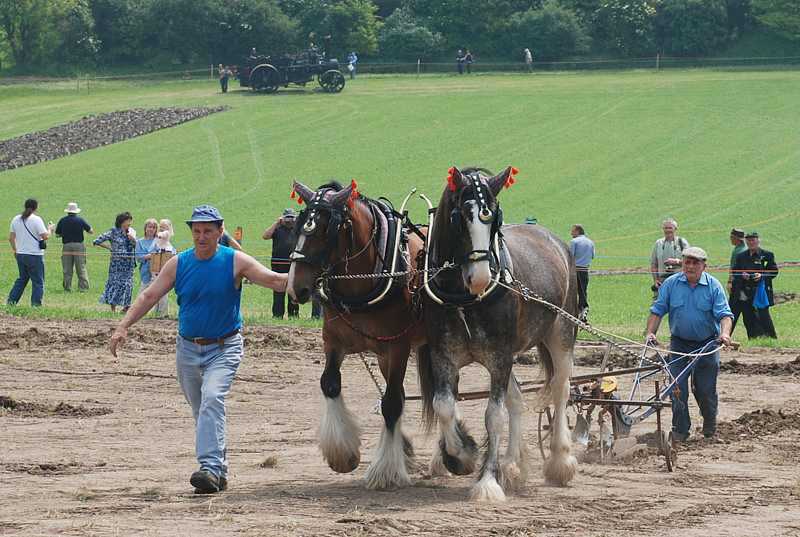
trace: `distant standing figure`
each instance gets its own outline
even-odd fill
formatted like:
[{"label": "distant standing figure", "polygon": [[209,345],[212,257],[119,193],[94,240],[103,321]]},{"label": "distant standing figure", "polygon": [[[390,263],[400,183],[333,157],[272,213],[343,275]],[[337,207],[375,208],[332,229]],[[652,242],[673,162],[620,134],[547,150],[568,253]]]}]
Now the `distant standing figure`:
[{"label": "distant standing figure", "polygon": [[135,261],[139,264],[140,282],[139,295],[143,292],[152,281],[152,275],[150,269],[150,250],[155,240],[158,229],[158,221],[152,217],[145,220],[143,231],[143,236],[137,239],[135,247]]},{"label": "distant standing figure", "polygon": [[[293,231],[297,215],[293,209],[287,208],[283,212],[281,217],[265,230],[262,236],[263,240],[272,240],[271,268],[275,273],[284,274],[289,273],[290,265],[289,258],[295,246],[296,238]],[[288,297],[288,309],[286,306],[286,293],[275,290],[273,296],[272,314],[274,318],[283,318],[285,309],[288,310],[288,317],[299,317],[299,305]]]},{"label": "distant standing figure", "polygon": [[472,65],[474,61],[472,53],[467,49],[464,57],[464,61],[467,73],[467,74],[471,74],[471,65]]},{"label": "distant standing figure", "polygon": [[347,59],[348,64],[347,68],[350,74],[350,79],[354,79],[356,75],[356,67],[358,60],[358,58],[355,52],[356,51],[352,51],[348,54]]},{"label": "distant standing figure", "polygon": [[222,93],[227,93],[228,88],[228,84],[231,73],[229,69],[221,64],[220,63],[218,67],[219,79]]},{"label": "distant standing figure", "polygon": [[654,284],[651,288],[654,293],[654,300],[658,295],[658,290],[665,279],[681,270],[683,250],[690,246],[686,240],[676,235],[676,231],[678,227],[677,222],[673,219],[669,218],[662,222],[662,230],[665,236],[657,240],[654,245],[651,255],[650,261],[651,265],[651,272]]},{"label": "distant standing figure", "polygon": [[133,283],[133,277],[135,266],[135,255],[136,235],[135,231],[131,226],[134,217],[128,212],[123,212],[116,216],[114,228],[100,235],[93,241],[94,245],[108,249],[111,253],[109,265],[108,279],[103,293],[100,298],[100,303],[111,305],[111,311],[115,312],[117,306],[122,306],[122,311],[126,312],[131,304]]},{"label": "distant standing figure", "polygon": [[457,65],[457,71],[459,75],[463,74],[464,70],[465,61],[465,57],[463,52],[460,48],[457,52],[457,59],[456,57]]},{"label": "distant standing figure", "polygon": [[528,48],[525,48],[523,52],[524,54],[524,61],[526,65],[527,69],[529,73],[533,70],[532,66],[533,60],[533,56],[531,52]]},{"label": "distant standing figure", "polygon": [[230,235],[224,230],[220,237],[219,242],[220,245],[228,247],[241,251],[243,246],[239,243],[236,239]]},{"label": "distant standing figure", "polygon": [[24,206],[24,211],[11,220],[9,242],[17,262],[19,274],[11,290],[7,300],[8,305],[16,305],[19,301],[29,280],[32,284],[31,305],[35,307],[41,306],[44,292],[44,285],[45,269],[43,261],[45,242],[53,231],[52,226],[46,227],[42,218],[35,214],[38,208],[38,202],[34,199],[26,199]]},{"label": "distant standing figure", "polygon": [[738,320],[741,313],[740,303],[733,293],[734,267],[736,261],[736,257],[741,253],[747,250],[744,239],[745,235],[744,230],[737,228],[732,228],[730,235],[730,242],[734,247],[731,255],[730,262],[729,276],[727,283],[727,290],[729,297],[729,305],[734,316],[733,318],[731,332],[735,329]]},{"label": "distant standing figure", "polygon": [[64,212],[68,214],[59,220],[55,229],[55,235],[62,238],[62,254],[61,258],[63,273],[63,287],[66,292],[71,292],[73,271],[78,274],[78,291],[85,291],[89,289],[88,275],[86,265],[86,250],[84,242],[84,232],[93,234],[92,228],[83,218],[77,215],[82,211],[76,202],[69,202]]},{"label": "distant standing figure", "polygon": [[573,238],[570,242],[570,251],[575,262],[578,282],[579,304],[578,303],[579,317],[585,321],[588,317],[588,312],[589,308],[587,295],[590,265],[595,255],[595,247],[593,242],[585,234],[584,227],[580,224],[576,224],[572,226],[570,233]]},{"label": "distant standing figure", "polygon": [[773,252],[761,249],[759,234],[752,230],[745,235],[747,249],[741,253],[737,255],[734,266],[734,277],[732,294],[738,300],[747,333],[750,339],[763,336],[773,338],[777,337],[774,325],[768,308],[774,305],[774,297],[772,281],[778,274],[778,269]]},{"label": "distant standing figure", "polygon": [[[174,232],[173,225],[169,219],[163,219],[158,222],[158,226],[156,236],[149,249],[150,267],[151,277],[153,280],[158,277],[159,273],[170,258],[174,256],[177,252],[171,242]],[[164,294],[157,302],[155,308],[155,314],[158,316],[166,316],[169,314],[168,303],[168,294]]]}]

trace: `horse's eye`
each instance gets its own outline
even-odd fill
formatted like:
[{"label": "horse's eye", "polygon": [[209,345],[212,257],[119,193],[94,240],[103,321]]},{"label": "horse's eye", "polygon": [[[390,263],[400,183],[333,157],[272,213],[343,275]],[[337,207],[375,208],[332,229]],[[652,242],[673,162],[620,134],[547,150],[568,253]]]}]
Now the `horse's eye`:
[{"label": "horse's eye", "polygon": [[492,219],[493,214],[491,210],[487,208],[482,208],[479,214],[479,217],[481,221],[485,223],[489,223]]}]

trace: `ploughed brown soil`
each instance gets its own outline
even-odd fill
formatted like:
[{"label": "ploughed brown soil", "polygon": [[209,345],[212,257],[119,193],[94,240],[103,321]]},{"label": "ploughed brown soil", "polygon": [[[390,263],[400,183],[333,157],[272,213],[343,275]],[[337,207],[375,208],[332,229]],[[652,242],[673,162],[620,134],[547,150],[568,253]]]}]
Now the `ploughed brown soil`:
[{"label": "ploughed brown soil", "polygon": [[[135,327],[118,361],[111,357],[106,347],[113,324],[108,321],[49,321],[0,317],[0,535],[176,535],[309,536],[430,535],[661,536],[800,536],[800,380],[783,369],[795,367],[797,351],[764,350],[723,353],[723,369],[719,379],[720,411],[719,439],[694,438],[679,448],[676,471],[670,474],[654,450],[620,464],[581,463],[578,475],[567,488],[545,486],[536,441],[537,416],[531,395],[525,425],[532,472],[526,487],[500,505],[475,504],[466,500],[475,476],[431,478],[426,470],[435,440],[419,432],[420,403],[408,401],[405,424],[420,463],[410,488],[378,492],[365,490],[362,479],[378,440],[382,419],[373,412],[378,394],[358,357],[350,357],[343,366],[343,394],[362,425],[362,463],[351,475],[331,472],[319,454],[315,435],[320,413],[319,376],[323,367],[319,330],[281,327],[247,327],[246,355],[228,400],[230,490],[214,496],[194,496],[187,478],[195,468],[192,418],[174,377],[174,322],[145,320]],[[471,429],[481,440],[485,400],[459,404]],[[587,345],[577,349],[576,374],[597,370],[599,349]],[[486,389],[487,377],[480,366],[462,370],[462,391]],[[521,380],[538,378],[538,366],[518,363],[514,371]],[[635,435],[652,437],[654,418],[635,426]],[[406,381],[407,394],[418,394],[413,360]],[[694,400],[690,403],[694,426],[701,423]]]}]

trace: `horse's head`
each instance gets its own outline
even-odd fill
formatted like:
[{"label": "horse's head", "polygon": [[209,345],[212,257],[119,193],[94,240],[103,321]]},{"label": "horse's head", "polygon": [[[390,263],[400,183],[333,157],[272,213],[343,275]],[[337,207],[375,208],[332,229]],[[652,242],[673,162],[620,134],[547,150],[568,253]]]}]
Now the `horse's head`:
[{"label": "horse's head", "polygon": [[306,209],[301,212],[295,224],[295,232],[298,238],[295,249],[292,254],[287,289],[290,296],[299,303],[308,302],[315,284],[321,273],[333,264],[339,245],[345,242],[346,227],[350,225],[349,214],[350,208],[348,201],[357,193],[355,182],[345,188],[334,181],[321,186],[318,190],[314,191],[295,180],[293,187],[293,198],[296,194],[306,205]]},{"label": "horse's head", "polygon": [[472,295],[479,295],[485,291],[492,278],[490,262],[493,242],[502,225],[502,212],[496,198],[504,186],[510,186],[514,181],[515,168],[509,167],[495,177],[487,170],[480,168],[466,168],[462,170],[452,166],[449,171],[447,184],[440,203],[435,225],[437,257],[452,259],[460,265],[464,285]]}]

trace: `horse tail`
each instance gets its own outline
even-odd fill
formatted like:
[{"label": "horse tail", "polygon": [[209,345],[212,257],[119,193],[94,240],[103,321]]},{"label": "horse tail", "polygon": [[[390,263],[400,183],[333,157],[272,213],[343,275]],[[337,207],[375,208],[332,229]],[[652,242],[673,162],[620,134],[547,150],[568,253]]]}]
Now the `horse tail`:
[{"label": "horse tail", "polygon": [[536,394],[533,404],[533,409],[543,409],[550,405],[552,397],[551,385],[554,374],[554,365],[552,356],[544,344],[537,345],[540,365],[545,375],[543,386]]},{"label": "horse tail", "polygon": [[433,381],[433,365],[431,355],[430,348],[427,344],[420,347],[417,351],[417,366],[419,382],[423,408],[422,411],[423,429],[427,436],[435,426],[437,420],[433,405],[434,390]]}]

